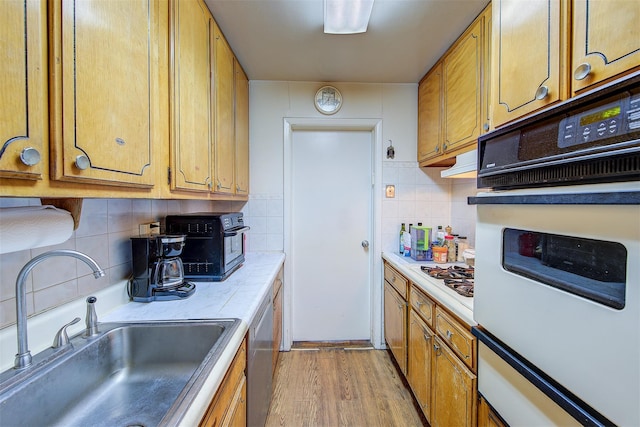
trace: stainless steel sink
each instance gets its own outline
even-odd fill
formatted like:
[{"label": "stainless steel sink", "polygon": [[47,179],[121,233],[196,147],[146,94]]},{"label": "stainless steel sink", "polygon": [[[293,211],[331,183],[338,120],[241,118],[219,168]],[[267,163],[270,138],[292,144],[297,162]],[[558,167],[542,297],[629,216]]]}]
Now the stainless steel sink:
[{"label": "stainless steel sink", "polygon": [[88,339],[79,334],[71,338],[71,345],[57,352],[51,349],[34,356],[34,366],[26,371],[8,371],[0,375],[0,423],[3,427],[16,426],[140,426],[173,425],[180,420],[240,323],[236,318],[231,320],[130,323],[102,323],[99,327],[101,333],[96,337]]}]

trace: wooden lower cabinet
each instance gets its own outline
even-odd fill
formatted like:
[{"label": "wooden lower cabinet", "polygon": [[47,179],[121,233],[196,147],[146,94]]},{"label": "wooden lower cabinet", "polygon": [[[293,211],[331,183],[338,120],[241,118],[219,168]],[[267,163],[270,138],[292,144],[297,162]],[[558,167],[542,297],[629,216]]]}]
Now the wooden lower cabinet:
[{"label": "wooden lower cabinet", "polygon": [[477,392],[476,375],[468,369],[439,337],[435,337],[434,344],[432,389],[432,416],[431,423],[432,427],[441,426],[476,426],[476,400]]},{"label": "wooden lower cabinet", "polygon": [[384,299],[384,333],[386,342],[403,374],[407,375],[407,306],[406,302],[389,283],[385,280]]},{"label": "wooden lower cabinet", "polygon": [[283,303],[283,296],[284,292],[283,285],[283,272],[284,267],[281,267],[273,286],[273,351],[272,372],[274,375],[279,356],[279,352],[282,339]]},{"label": "wooden lower cabinet", "polygon": [[231,365],[226,374],[218,390],[214,396],[208,408],[199,425],[203,427],[232,426],[246,426],[246,377],[245,373],[247,360],[246,345],[246,337],[242,344],[238,350]]},{"label": "wooden lower cabinet", "polygon": [[[418,285],[410,282],[397,271],[385,264],[384,301],[385,320],[384,325],[385,339],[402,372],[405,376],[417,402],[431,426],[475,426],[477,421],[477,355],[475,348],[477,342],[469,331],[469,327],[443,308],[438,300],[429,295]],[[396,283],[407,280],[409,307],[406,301],[389,282],[390,273],[395,273]]]},{"label": "wooden lower cabinet", "polygon": [[432,389],[431,385],[433,356],[433,351],[434,334],[427,325],[414,310],[410,310],[409,326],[408,359],[408,373],[407,378],[415,397],[427,420],[431,423],[431,411]]},{"label": "wooden lower cabinet", "polygon": [[478,427],[506,427],[507,425],[497,414],[483,397],[480,397],[478,407]]}]

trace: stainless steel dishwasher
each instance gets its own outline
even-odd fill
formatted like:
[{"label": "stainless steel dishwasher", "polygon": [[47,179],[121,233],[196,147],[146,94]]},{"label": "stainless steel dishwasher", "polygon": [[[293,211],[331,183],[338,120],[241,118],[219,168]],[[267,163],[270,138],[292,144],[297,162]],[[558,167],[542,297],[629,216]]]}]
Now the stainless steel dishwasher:
[{"label": "stainless steel dishwasher", "polygon": [[264,427],[269,409],[272,393],[272,360],[273,326],[272,293],[271,291],[262,303],[259,310],[250,327],[248,347],[247,376],[247,426],[252,427]]}]

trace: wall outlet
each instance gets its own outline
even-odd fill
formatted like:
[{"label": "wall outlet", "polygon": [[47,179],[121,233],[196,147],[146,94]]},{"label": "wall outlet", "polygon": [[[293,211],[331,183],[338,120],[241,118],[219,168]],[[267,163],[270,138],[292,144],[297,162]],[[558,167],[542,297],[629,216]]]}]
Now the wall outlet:
[{"label": "wall outlet", "polygon": [[139,224],[139,234],[140,236],[149,235],[155,235],[160,234],[160,222],[153,222],[149,223]]}]

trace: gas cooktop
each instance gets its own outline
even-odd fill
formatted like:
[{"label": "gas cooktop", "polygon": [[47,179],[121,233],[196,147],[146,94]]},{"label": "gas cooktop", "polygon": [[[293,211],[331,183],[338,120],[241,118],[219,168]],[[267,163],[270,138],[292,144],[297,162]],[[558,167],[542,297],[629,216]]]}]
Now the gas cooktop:
[{"label": "gas cooktop", "polygon": [[421,266],[421,270],[433,278],[443,280],[445,285],[457,292],[459,294],[468,297],[473,297],[474,281],[474,268],[472,267],[451,266],[446,268],[436,266],[436,267]]}]

